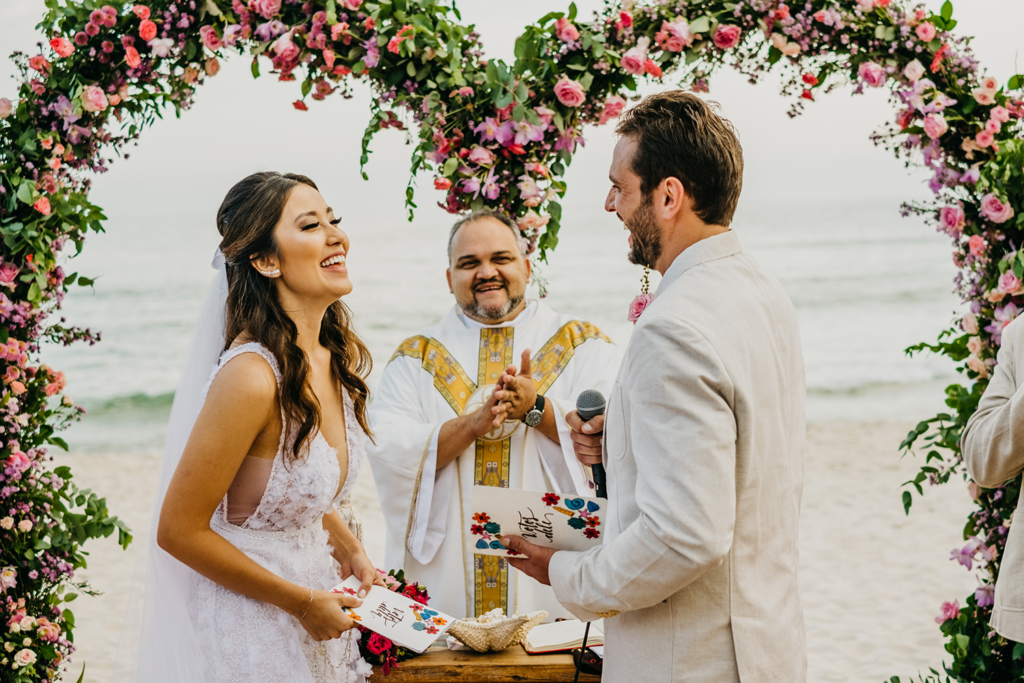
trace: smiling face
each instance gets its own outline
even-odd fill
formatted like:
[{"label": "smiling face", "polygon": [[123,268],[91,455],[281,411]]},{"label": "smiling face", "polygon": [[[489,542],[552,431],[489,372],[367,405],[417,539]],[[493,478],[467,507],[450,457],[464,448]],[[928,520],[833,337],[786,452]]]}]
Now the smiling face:
[{"label": "smiling face", "polygon": [[280,218],[274,230],[274,237],[277,248],[276,253],[254,260],[253,264],[260,272],[268,273],[278,269],[281,273],[276,278],[280,294],[286,292],[300,300],[312,300],[327,305],[350,293],[354,289],[347,270],[346,259],[350,244],[348,236],[338,225],[340,221],[317,190],[305,184],[298,184],[291,191]]},{"label": "smiling face", "polygon": [[450,264],[447,275],[450,288],[463,312],[472,319],[487,324],[505,322],[516,317],[525,308],[525,290],[532,270],[521,252],[516,236],[508,226],[494,218],[484,217],[463,225],[454,236],[451,247]]},{"label": "smiling face", "polygon": [[609,173],[609,178],[612,185],[605,202],[605,209],[617,215],[629,232],[628,242],[630,247],[629,259],[632,263],[654,268],[662,252],[662,239],[661,230],[656,223],[653,205],[655,192],[644,195],[641,189],[641,178],[633,171],[632,161],[636,148],[636,141],[628,136],[622,136],[616,145]]}]

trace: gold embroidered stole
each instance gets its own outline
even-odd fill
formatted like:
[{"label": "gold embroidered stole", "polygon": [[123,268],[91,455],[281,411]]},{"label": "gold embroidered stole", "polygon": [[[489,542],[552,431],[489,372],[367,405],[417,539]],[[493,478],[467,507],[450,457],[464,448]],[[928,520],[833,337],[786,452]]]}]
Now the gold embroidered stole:
[{"label": "gold embroidered stole", "polygon": [[[423,369],[431,374],[434,386],[458,416],[481,407],[485,393],[479,390],[494,385],[504,370],[513,363],[514,327],[499,328],[481,328],[480,333],[477,379],[474,383],[448,350],[436,339],[419,336],[410,337],[400,345],[390,360],[403,356],[419,359]],[[595,325],[581,321],[571,321],[559,329],[535,355],[532,361],[532,377],[538,394],[544,395],[565,368],[579,345],[590,339],[597,338],[612,343]],[[511,440],[515,430],[498,428],[475,443],[474,481],[475,485],[509,487]],[[478,616],[499,607],[507,614],[508,600],[508,563],[504,558],[474,554],[474,614]],[[462,528],[464,546],[467,541]]]}]

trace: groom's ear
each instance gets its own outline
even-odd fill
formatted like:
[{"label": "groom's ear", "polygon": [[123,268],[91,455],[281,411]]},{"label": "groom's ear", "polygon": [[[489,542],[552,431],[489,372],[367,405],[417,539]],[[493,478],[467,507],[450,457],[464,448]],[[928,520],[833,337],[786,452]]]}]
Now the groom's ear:
[{"label": "groom's ear", "polygon": [[659,208],[662,218],[666,220],[671,220],[675,218],[689,206],[691,200],[679,179],[673,176],[669,176],[662,181],[659,188],[661,196],[661,205]]}]

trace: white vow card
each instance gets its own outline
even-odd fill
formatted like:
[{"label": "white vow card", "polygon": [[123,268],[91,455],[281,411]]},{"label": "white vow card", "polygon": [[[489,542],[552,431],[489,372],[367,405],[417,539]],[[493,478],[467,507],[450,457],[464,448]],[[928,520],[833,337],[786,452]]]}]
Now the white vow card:
[{"label": "white vow card", "polygon": [[[416,653],[421,653],[450,628],[454,618],[432,609],[403,595],[375,585],[371,589],[359,608],[344,608],[351,618],[361,625]],[[361,582],[357,577],[351,576],[334,588],[331,592],[357,595]]]},{"label": "white vow card", "polygon": [[606,500],[547,492],[539,492],[483,486],[474,486],[471,503],[473,514],[470,531],[470,545],[474,554],[512,556],[518,554],[503,547],[498,539],[498,535],[518,535],[533,543],[559,550],[584,551],[602,543]]}]

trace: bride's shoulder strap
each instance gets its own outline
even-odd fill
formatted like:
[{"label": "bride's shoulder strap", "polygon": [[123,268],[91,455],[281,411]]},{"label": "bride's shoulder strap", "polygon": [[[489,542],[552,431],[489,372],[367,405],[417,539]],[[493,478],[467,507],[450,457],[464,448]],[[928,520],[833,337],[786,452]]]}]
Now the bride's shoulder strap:
[{"label": "bride's shoulder strap", "polygon": [[249,342],[228,350],[222,354],[209,379],[202,393],[203,402],[216,377],[224,366],[233,359],[245,353],[254,353],[264,358],[273,371],[278,387],[281,385],[282,377],[277,361],[273,353],[259,342]]}]

